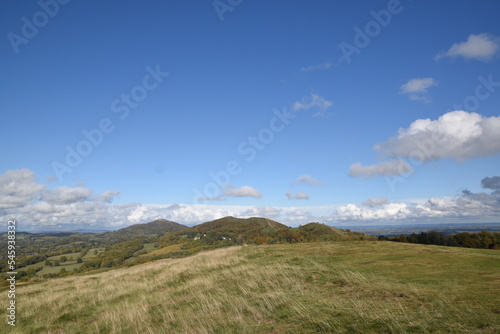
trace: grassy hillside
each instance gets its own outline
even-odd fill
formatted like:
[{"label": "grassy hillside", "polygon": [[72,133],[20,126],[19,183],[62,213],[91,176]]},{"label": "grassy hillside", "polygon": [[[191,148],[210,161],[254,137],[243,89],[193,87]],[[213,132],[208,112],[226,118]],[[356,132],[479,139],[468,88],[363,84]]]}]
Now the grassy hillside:
[{"label": "grassy hillside", "polygon": [[[348,235],[352,235],[352,232],[336,228],[328,225],[317,223],[310,223],[299,227],[298,230],[306,234],[316,238],[332,238],[340,240],[345,239]],[[363,233],[357,233],[361,235]]]},{"label": "grassy hillside", "polygon": [[220,233],[252,235],[266,235],[281,230],[288,230],[290,227],[266,218],[254,217],[244,219],[229,216],[201,224],[191,228],[188,230],[203,233],[211,232]]},{"label": "grassy hillside", "polygon": [[[387,242],[360,241],[352,242],[306,243],[232,247],[203,252],[187,258],[161,260],[124,269],[112,270],[101,274],[73,276],[17,287],[17,295],[19,300],[17,324],[12,333],[280,333],[495,333],[500,332],[500,252],[491,250],[479,250]],[[0,305],[7,305],[6,293],[1,293]]]}]

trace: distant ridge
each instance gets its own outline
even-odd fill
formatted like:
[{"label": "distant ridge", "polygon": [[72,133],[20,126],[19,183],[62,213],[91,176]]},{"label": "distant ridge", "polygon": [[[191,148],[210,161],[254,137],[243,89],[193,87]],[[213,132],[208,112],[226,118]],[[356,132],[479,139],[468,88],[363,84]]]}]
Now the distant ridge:
[{"label": "distant ridge", "polygon": [[206,233],[210,232],[217,233],[235,234],[243,236],[244,235],[267,235],[278,232],[280,230],[289,230],[288,226],[266,218],[255,217],[247,218],[236,218],[231,216],[227,216],[219,219],[201,224],[190,228],[186,231],[193,231],[201,233]]},{"label": "distant ridge", "polygon": [[[353,232],[314,222],[298,227],[293,228],[267,218],[256,217],[246,218],[239,218],[227,216],[176,232],[166,234],[160,243],[165,250],[174,251],[173,245],[178,245],[176,252],[182,249],[184,254],[195,252],[200,250],[233,245],[290,243],[320,241],[365,240],[371,238],[361,233]],[[176,256],[181,254],[176,253]]]},{"label": "distant ridge", "polygon": [[302,231],[310,233],[316,235],[333,235],[341,237],[345,237],[349,234],[347,231],[327,225],[314,222],[299,227],[299,230]]},{"label": "distant ridge", "polygon": [[166,233],[176,232],[181,231],[188,228],[187,226],[174,222],[164,219],[159,219],[148,223],[140,224],[136,224],[114,231],[102,233],[112,239],[124,240],[122,241],[128,240],[132,238],[155,238],[163,236]]},{"label": "distant ridge", "polygon": [[159,233],[174,232],[182,230],[188,228],[187,226],[171,221],[164,219],[158,219],[148,223],[131,225],[126,227],[110,233],[145,233],[149,234],[154,233]]}]

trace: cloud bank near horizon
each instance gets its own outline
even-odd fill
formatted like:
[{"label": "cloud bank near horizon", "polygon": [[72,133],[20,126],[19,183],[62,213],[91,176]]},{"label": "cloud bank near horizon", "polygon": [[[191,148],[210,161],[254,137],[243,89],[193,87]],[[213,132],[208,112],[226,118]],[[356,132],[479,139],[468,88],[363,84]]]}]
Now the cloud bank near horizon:
[{"label": "cloud bank near horizon", "polygon": [[184,204],[147,204],[137,203],[113,204],[113,199],[121,193],[116,190],[108,190],[101,194],[95,194],[91,189],[80,187],[57,187],[49,190],[46,185],[37,183],[35,173],[28,169],[8,170],[0,176],[0,196],[1,202],[0,215],[4,220],[17,219],[21,228],[28,230],[43,230],[54,229],[67,230],[100,228],[111,229],[120,228],[139,223],[145,223],[162,218],[189,225],[197,224],[227,216],[233,216],[243,218],[259,216],[276,220],[291,226],[296,226],[314,221],[335,225],[349,224],[396,223],[401,224],[408,223],[450,220],[457,222],[461,220],[486,222],[497,219],[500,214],[500,176],[485,177],[481,181],[482,187],[492,193],[473,193],[467,190],[456,196],[422,199],[405,202],[391,202],[386,198],[371,198],[360,204],[331,205],[320,207],[293,207]]}]

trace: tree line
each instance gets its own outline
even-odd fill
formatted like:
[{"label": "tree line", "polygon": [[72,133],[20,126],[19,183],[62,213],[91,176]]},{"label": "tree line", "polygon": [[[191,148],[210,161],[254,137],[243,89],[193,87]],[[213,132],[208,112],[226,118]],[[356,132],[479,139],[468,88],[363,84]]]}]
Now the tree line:
[{"label": "tree line", "polygon": [[382,235],[377,238],[380,240],[385,240],[397,242],[401,242],[425,244],[439,245],[457,247],[488,249],[500,249],[500,233],[496,232],[482,231],[478,233],[464,232],[450,235],[433,230],[426,232],[422,232],[419,234],[403,235],[391,237]]}]

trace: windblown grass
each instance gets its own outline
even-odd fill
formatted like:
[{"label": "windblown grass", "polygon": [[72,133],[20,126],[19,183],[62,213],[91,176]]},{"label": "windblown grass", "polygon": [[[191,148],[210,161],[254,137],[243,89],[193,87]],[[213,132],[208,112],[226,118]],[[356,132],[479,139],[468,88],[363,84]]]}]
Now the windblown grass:
[{"label": "windblown grass", "polygon": [[[282,333],[495,333],[500,332],[500,252],[385,242],[339,242],[237,247],[225,248],[202,253],[187,258],[162,260],[124,269],[114,270],[99,274],[75,276],[45,281],[17,288],[18,311],[16,328],[9,331],[13,333]],[[7,305],[6,293],[2,293],[2,305]]]}]

